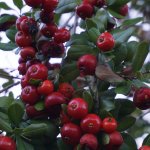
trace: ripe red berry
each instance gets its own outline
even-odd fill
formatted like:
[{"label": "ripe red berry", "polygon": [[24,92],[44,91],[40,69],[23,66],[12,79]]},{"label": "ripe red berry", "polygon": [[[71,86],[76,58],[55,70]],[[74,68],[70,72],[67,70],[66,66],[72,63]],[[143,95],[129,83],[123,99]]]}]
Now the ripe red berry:
[{"label": "ripe red berry", "polygon": [[62,28],[60,29],[59,29],[55,32],[54,37],[54,41],[57,43],[63,43],[69,41],[70,37],[70,33],[69,30],[65,29],[66,28]]},{"label": "ripe red berry", "polygon": [[27,5],[34,8],[37,8],[42,6],[42,0],[24,0]]},{"label": "ripe red berry", "polygon": [[80,138],[80,142],[81,148],[84,147],[85,147],[91,150],[97,150],[98,146],[98,141],[95,135],[91,134],[85,134]]},{"label": "ripe red berry", "polygon": [[26,64],[24,63],[20,63],[18,67],[19,74],[21,75],[25,75],[26,73]]},{"label": "ripe red berry", "polygon": [[70,118],[69,118],[68,114],[67,114],[63,111],[61,111],[60,115],[60,119],[61,125],[71,122]]},{"label": "ripe red berry", "polygon": [[44,36],[49,38],[54,36],[54,35],[57,30],[57,26],[53,23],[49,24],[44,24],[41,29],[42,36],[43,34]]},{"label": "ripe red berry", "polygon": [[150,146],[144,145],[140,147],[139,150],[150,150]]},{"label": "ripe red berry", "polygon": [[59,91],[61,93],[68,99],[72,98],[74,92],[74,88],[71,84],[67,83],[61,83],[59,86],[58,92]]},{"label": "ripe red berry", "polygon": [[123,141],[122,135],[119,133],[121,132],[115,131],[109,134],[109,140],[110,138],[109,143],[108,145],[113,146],[117,146],[118,147],[122,145]]},{"label": "ripe red berry", "polygon": [[96,5],[97,0],[83,0],[83,3],[87,4],[85,3],[87,3],[93,6]]},{"label": "ripe red berry", "polygon": [[27,75],[29,79],[42,80],[46,80],[48,76],[48,71],[47,67],[43,64],[38,63],[40,64],[35,64],[29,67],[27,73]]},{"label": "ripe red berry", "polygon": [[88,133],[97,134],[100,130],[102,126],[102,122],[99,116],[95,114],[88,114],[85,118],[84,117],[80,123],[81,129],[86,133]]},{"label": "ripe red berry", "polygon": [[21,82],[21,87],[23,88],[27,86],[28,85],[29,85],[28,81],[29,83],[28,78],[25,74],[23,77],[22,75]]},{"label": "ripe red berry", "polygon": [[15,141],[11,138],[7,136],[0,136],[0,150],[16,150],[16,145]]},{"label": "ripe red berry", "polygon": [[15,40],[16,44],[20,47],[25,47],[33,45],[32,44],[32,39],[31,35],[26,34],[21,31],[18,31],[15,36]]},{"label": "ripe red berry", "polygon": [[123,16],[126,16],[128,13],[128,5],[127,4],[123,6],[119,9],[119,13]]},{"label": "ripe red berry", "polygon": [[20,52],[20,56],[25,60],[31,59],[35,57],[36,51],[33,47],[25,47],[23,48],[22,48]]},{"label": "ripe red berry", "polygon": [[26,105],[26,109],[25,107],[26,111],[26,113],[29,118],[40,117],[40,116],[44,116],[44,111],[42,110],[43,111],[38,111],[33,107],[35,106],[30,105]]},{"label": "ripe red berry", "polygon": [[142,110],[145,110],[150,108],[150,88],[142,87],[140,89],[136,90],[133,98],[133,103],[134,101],[135,106]]},{"label": "ripe red berry", "polygon": [[22,101],[27,104],[34,105],[39,99],[39,95],[37,91],[37,88],[33,86],[28,86],[30,85],[27,86],[22,89],[21,96]]},{"label": "ripe red berry", "polygon": [[105,4],[105,0],[97,0],[96,5],[96,6],[100,8],[104,6]]},{"label": "ripe red berry", "polygon": [[105,32],[103,33],[98,37],[97,41],[97,45],[99,49],[103,52],[105,52],[109,51],[113,49],[115,45],[115,41],[112,35],[112,34],[109,33],[109,32]]},{"label": "ripe red berry", "polygon": [[77,7],[76,10],[77,15],[83,19],[89,18],[92,17],[94,10],[93,6],[89,5],[91,4],[85,3],[83,3]]},{"label": "ripe red berry", "polygon": [[20,31],[21,30],[20,26],[21,22],[25,19],[29,19],[28,18],[27,16],[23,16],[19,17],[16,21],[16,28]]},{"label": "ripe red berry", "polygon": [[88,113],[88,105],[86,101],[84,99],[80,98],[75,98],[71,100],[68,104],[67,109],[68,115],[76,119],[83,119]]},{"label": "ripe red berry", "polygon": [[52,12],[57,6],[59,2],[59,0],[43,0],[43,7],[44,11],[48,12]]},{"label": "ripe red berry", "polygon": [[45,99],[45,108],[48,109],[52,107],[52,106],[64,104],[66,103],[66,101],[64,97],[61,93],[57,92],[53,92],[53,93],[48,95]]},{"label": "ripe red berry", "polygon": [[117,127],[117,122],[115,118],[111,117],[106,117],[108,118],[104,118],[104,120],[102,122],[102,126],[103,130],[107,133],[111,133],[115,131]]},{"label": "ripe red berry", "polygon": [[54,19],[54,12],[46,12],[45,10],[41,10],[40,15],[41,22],[48,24],[46,23],[53,23]]},{"label": "ripe red berry", "polygon": [[26,18],[28,19],[24,19],[20,24],[20,27],[21,31],[22,31],[27,34],[31,34],[31,35],[36,33],[37,31],[37,25],[36,21],[32,18]]},{"label": "ripe red berry", "polygon": [[61,129],[61,135],[64,142],[68,144],[74,145],[78,144],[81,136],[81,131],[80,127],[75,124],[71,123],[67,123],[66,125],[65,123]]},{"label": "ripe red berry", "polygon": [[39,87],[37,89],[39,94],[43,95],[47,95],[52,93],[54,90],[54,86],[53,82],[49,80],[44,80],[46,81],[43,81]]},{"label": "ripe red berry", "polygon": [[97,61],[96,56],[89,54],[88,54],[81,56],[78,60],[77,65],[80,72],[80,76],[90,75],[94,75],[95,73],[95,69],[97,65]]}]

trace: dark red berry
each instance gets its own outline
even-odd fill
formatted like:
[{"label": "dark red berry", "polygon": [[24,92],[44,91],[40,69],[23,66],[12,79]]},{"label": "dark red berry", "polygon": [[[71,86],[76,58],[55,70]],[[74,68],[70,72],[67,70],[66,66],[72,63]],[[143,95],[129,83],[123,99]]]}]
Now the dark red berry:
[{"label": "dark red berry", "polygon": [[27,76],[25,74],[23,77],[22,75],[21,82],[21,87],[23,88],[27,86],[28,84],[29,86],[29,80]]},{"label": "dark red berry", "polygon": [[21,75],[25,75],[26,73],[26,64],[24,63],[20,63],[18,67],[19,74]]},{"label": "dark red berry", "polygon": [[40,14],[40,18],[42,22],[46,24],[53,23],[54,19],[54,12],[46,12],[45,10],[41,10]]},{"label": "dark red berry", "polygon": [[38,8],[42,6],[42,1],[44,0],[24,0],[27,5],[34,8]]},{"label": "dark red berry", "polygon": [[123,16],[126,16],[128,13],[128,5],[127,4],[123,6],[119,9],[119,13]]},{"label": "dark red berry", "polygon": [[59,2],[58,0],[43,0],[43,7],[44,11],[48,12],[52,12],[57,6]]},{"label": "dark red berry", "polygon": [[20,26],[21,22],[25,19],[28,19],[28,17],[26,16],[23,16],[19,17],[16,21],[16,27],[20,32],[21,30]]},{"label": "dark red berry", "polygon": [[146,145],[144,145],[140,147],[139,150],[150,150],[150,146]]}]

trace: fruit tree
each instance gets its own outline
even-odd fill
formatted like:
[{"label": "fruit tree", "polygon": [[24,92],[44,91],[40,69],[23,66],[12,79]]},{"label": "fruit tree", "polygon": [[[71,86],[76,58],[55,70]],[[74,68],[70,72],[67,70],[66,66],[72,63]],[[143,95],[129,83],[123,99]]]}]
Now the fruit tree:
[{"label": "fruit tree", "polygon": [[[5,11],[0,17],[0,32],[3,32],[9,40],[7,43],[0,42],[0,49],[6,51],[14,50],[19,57],[18,62],[18,71],[19,77],[14,78],[11,74],[4,70],[0,69],[0,77],[8,79],[0,93],[6,92],[6,95],[0,97],[0,150],[139,150],[150,150],[150,122],[143,117],[150,113],[150,75],[149,44],[148,38],[141,38],[139,26],[146,22],[148,16],[132,18],[129,17],[130,7],[135,3],[130,0],[33,0],[13,0],[15,8],[11,8],[6,2],[0,2],[0,8]],[[16,99],[12,92],[8,90],[19,83],[21,91]],[[136,142],[136,138],[143,135],[144,137],[140,145]],[[17,11],[13,14],[7,13],[12,9]],[[18,82],[14,82],[16,78]]]}]

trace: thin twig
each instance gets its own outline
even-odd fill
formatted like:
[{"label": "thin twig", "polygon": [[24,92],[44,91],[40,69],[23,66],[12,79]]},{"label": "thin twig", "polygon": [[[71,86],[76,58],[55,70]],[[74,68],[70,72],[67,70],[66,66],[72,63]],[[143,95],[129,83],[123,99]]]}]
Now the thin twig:
[{"label": "thin twig", "polygon": [[6,74],[0,73],[0,77],[3,77],[9,79],[7,78],[15,79],[19,79],[20,81],[21,78],[13,76],[10,76]]},{"label": "thin twig", "polygon": [[21,83],[20,82],[20,81],[17,82],[10,85],[5,88],[4,87],[1,91],[0,89],[0,93],[4,92],[13,87]]},{"label": "thin twig", "polygon": [[78,24],[78,17],[76,13],[75,14],[74,25],[72,30],[72,34],[75,34],[76,33],[76,29]]}]

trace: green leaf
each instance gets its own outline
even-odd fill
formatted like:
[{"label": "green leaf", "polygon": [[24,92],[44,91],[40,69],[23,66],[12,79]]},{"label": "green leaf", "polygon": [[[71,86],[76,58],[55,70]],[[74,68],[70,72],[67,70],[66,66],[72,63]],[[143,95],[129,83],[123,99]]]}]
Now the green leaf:
[{"label": "green leaf", "polygon": [[12,28],[11,28],[7,30],[6,31],[6,35],[8,38],[9,39],[13,42],[15,43],[15,36],[17,32],[16,28],[14,27]]},{"label": "green leaf", "polygon": [[10,43],[0,43],[0,50],[9,51],[11,51],[15,49],[16,47],[17,49],[17,45],[14,43],[8,42]]},{"label": "green leaf", "polygon": [[126,133],[122,133],[122,135],[124,142],[121,146],[119,150],[137,150],[137,146],[135,140],[134,141],[133,137],[130,137],[132,136]]},{"label": "green leaf", "polygon": [[27,127],[24,129],[22,134],[23,136],[31,138],[34,137],[40,136],[44,134],[45,135],[48,129],[47,125],[44,123],[40,123],[36,124],[32,124]]},{"label": "green leaf", "polygon": [[89,112],[91,112],[93,108],[94,102],[92,96],[88,91],[84,91],[83,94],[83,98],[88,104],[88,108]]},{"label": "green leaf", "polygon": [[10,21],[12,21],[16,20],[17,17],[13,15],[5,14],[3,14],[0,18],[0,24]]},{"label": "green leaf", "polygon": [[62,77],[62,80],[65,82],[69,82],[73,80],[78,76],[79,76],[79,71],[77,67],[76,62],[71,63],[69,65],[69,63],[63,66],[61,72],[60,73],[60,77]]},{"label": "green leaf", "polygon": [[116,42],[116,46],[117,44],[121,44],[127,41],[134,32],[135,30],[135,28],[131,27],[125,30],[119,30],[121,29],[117,30],[119,29],[113,30],[113,36]]},{"label": "green leaf", "polygon": [[60,138],[58,138],[57,141],[58,150],[72,150],[73,148],[69,145],[64,143],[62,139]]},{"label": "green leaf", "polygon": [[34,150],[34,147],[30,144],[28,143],[19,136],[16,136],[16,141],[17,149],[20,150]]},{"label": "green leaf", "polygon": [[119,123],[117,130],[121,132],[126,130],[132,126],[132,124],[133,126],[136,121],[136,119],[135,118],[131,116],[128,116],[123,118],[119,121],[118,125]]},{"label": "green leaf", "polygon": [[76,1],[74,0],[60,0],[55,12],[57,13],[61,13],[59,14],[70,12],[74,10],[77,5]]},{"label": "green leaf", "polygon": [[111,15],[116,18],[121,19],[125,17],[121,15],[112,9],[110,7],[108,10]]},{"label": "green leaf", "polygon": [[13,132],[12,131],[12,129],[9,123],[5,120],[3,120],[0,116],[0,130],[5,131],[9,133]]},{"label": "green leaf", "polygon": [[121,27],[126,27],[134,25],[142,21],[143,19],[143,17],[139,17],[137,18],[129,19],[124,21],[120,26]]},{"label": "green leaf", "polygon": [[40,111],[44,110],[45,107],[44,102],[45,101],[41,101],[37,102],[34,106],[34,108],[38,111]]},{"label": "green leaf", "polygon": [[13,0],[13,2],[15,5],[16,6],[21,10],[23,7],[23,1],[21,0]]},{"label": "green leaf", "polygon": [[142,67],[147,56],[149,52],[149,44],[146,42],[141,42],[138,46],[137,51],[135,53],[134,57],[132,61],[132,67],[134,72],[135,72],[139,71]]},{"label": "green leaf", "polygon": [[24,109],[21,104],[20,104],[16,102],[15,102],[11,104],[8,109],[8,115],[11,121],[17,126],[19,126],[20,123],[24,114]]},{"label": "green leaf", "polygon": [[0,8],[7,10],[11,10],[13,8],[11,8],[4,2],[0,2]]},{"label": "green leaf", "polygon": [[136,87],[137,88],[146,87],[150,87],[148,85],[137,79],[136,80],[132,80],[132,85]]},{"label": "green leaf", "polygon": [[88,33],[90,40],[91,41],[96,44],[98,37],[100,34],[100,33],[96,28],[92,28],[88,30]]},{"label": "green leaf", "polygon": [[96,29],[97,28],[97,24],[91,19],[87,18],[86,21],[86,26],[87,30],[91,30],[89,29],[94,28]]},{"label": "green leaf", "polygon": [[10,106],[14,99],[10,97],[4,96],[2,97],[0,97],[0,107],[3,108],[8,108]]},{"label": "green leaf", "polygon": [[143,141],[142,145],[146,145],[150,146],[150,134],[148,134]]}]

